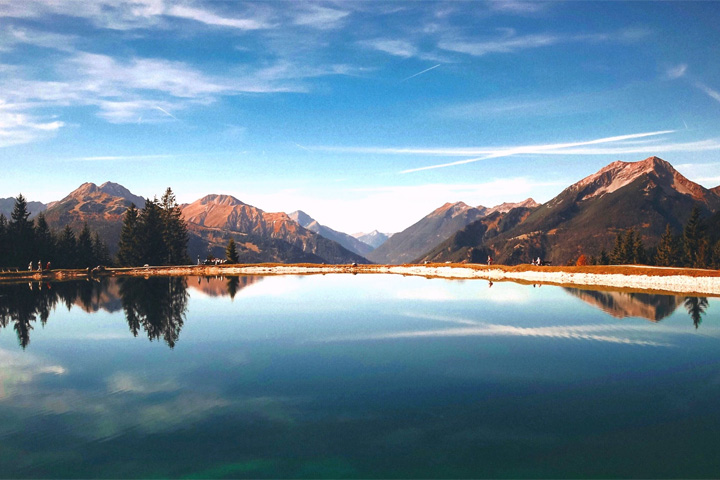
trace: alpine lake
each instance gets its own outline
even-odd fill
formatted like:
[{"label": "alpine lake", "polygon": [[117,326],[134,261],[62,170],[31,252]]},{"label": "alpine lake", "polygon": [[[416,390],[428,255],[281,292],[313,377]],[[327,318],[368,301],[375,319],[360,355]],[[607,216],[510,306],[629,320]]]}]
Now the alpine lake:
[{"label": "alpine lake", "polygon": [[131,278],[0,285],[0,478],[715,478],[720,472],[720,299],[658,295],[471,280],[449,280],[391,275],[334,275],[296,276]]}]

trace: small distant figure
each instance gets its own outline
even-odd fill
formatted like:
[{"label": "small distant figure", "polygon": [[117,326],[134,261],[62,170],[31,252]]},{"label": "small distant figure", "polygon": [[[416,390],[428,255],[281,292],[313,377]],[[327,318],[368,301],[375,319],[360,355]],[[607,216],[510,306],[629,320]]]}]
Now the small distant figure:
[{"label": "small distant figure", "polygon": [[33,270],[33,263],[32,261],[29,263],[28,270],[31,271]]},{"label": "small distant figure", "polygon": [[50,270],[51,268],[51,263],[49,260],[46,264],[46,270]]},{"label": "small distant figure", "polygon": [[542,264],[540,257],[539,256],[536,260],[536,264],[537,266],[541,266]]},{"label": "small distant figure", "polygon": [[39,259],[38,264],[38,268],[36,269],[40,272],[42,272],[43,268],[42,267],[42,263]]},{"label": "small distant figure", "polygon": [[488,266],[492,265],[493,261],[492,257],[490,256],[488,256],[487,260],[487,264]]},{"label": "small distant figure", "polygon": [[200,257],[198,254],[197,259],[197,265],[200,265],[201,263]]}]

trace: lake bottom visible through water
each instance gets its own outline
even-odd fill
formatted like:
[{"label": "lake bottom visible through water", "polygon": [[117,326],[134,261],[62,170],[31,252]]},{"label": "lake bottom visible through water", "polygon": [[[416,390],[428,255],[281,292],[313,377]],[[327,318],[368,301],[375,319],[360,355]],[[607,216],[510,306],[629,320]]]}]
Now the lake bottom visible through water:
[{"label": "lake bottom visible through water", "polygon": [[657,295],[470,280],[466,281],[383,275],[321,275],[260,277],[112,279],[100,281],[0,284],[0,478],[369,478],[710,478],[720,473],[720,408],[720,303],[717,298]]}]

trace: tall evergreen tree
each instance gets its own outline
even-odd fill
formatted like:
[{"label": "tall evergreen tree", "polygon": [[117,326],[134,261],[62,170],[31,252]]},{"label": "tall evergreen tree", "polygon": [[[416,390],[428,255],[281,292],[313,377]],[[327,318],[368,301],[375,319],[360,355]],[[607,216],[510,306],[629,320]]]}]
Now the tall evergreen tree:
[{"label": "tall evergreen tree", "polygon": [[9,236],[11,240],[11,248],[13,265],[19,267],[24,266],[33,261],[32,255],[34,252],[34,233],[33,222],[28,219],[30,214],[27,206],[27,202],[23,195],[19,194],[15,201],[14,207],[9,224]]},{"label": "tall evergreen tree", "polygon": [[613,264],[618,265],[626,263],[626,261],[623,244],[623,237],[621,233],[617,233],[615,243],[613,250],[610,255],[610,261]]},{"label": "tall evergreen tree", "polygon": [[164,231],[163,212],[156,199],[152,200],[147,200],[145,206],[140,213],[139,219],[140,227],[139,237],[140,241],[141,259],[141,263],[153,265],[163,265],[168,257],[167,246],[165,242]]},{"label": "tall evergreen tree", "polygon": [[43,213],[39,213],[36,220],[35,232],[36,248],[37,257],[45,262],[54,260],[56,253],[56,240],[55,236],[48,226],[46,219]]},{"label": "tall evergreen tree", "polygon": [[77,238],[77,262],[76,267],[85,268],[89,268],[94,267],[94,253],[93,249],[92,236],[87,223],[85,222],[81,231]]},{"label": "tall evergreen tree", "polygon": [[683,232],[683,246],[686,265],[692,267],[702,267],[702,259],[698,257],[698,252],[700,248],[700,243],[703,236],[703,226],[700,219],[700,210],[696,205],[692,211]]},{"label": "tall evergreen tree", "polygon": [[712,257],[712,262],[711,266],[716,269],[720,269],[720,240],[718,240],[715,244],[713,248]]},{"label": "tall evergreen tree", "polygon": [[123,218],[123,223],[119,243],[119,247],[117,255],[117,264],[121,266],[136,266],[140,265],[140,257],[141,253],[139,244],[140,238],[139,212],[134,204],[131,204]]},{"label": "tall evergreen tree", "polygon": [[61,234],[58,240],[58,258],[57,267],[62,268],[73,268],[77,267],[77,241],[74,233],[70,226],[66,225]]},{"label": "tall evergreen tree", "polygon": [[187,252],[188,234],[187,227],[182,217],[181,209],[177,203],[175,196],[169,186],[161,199],[160,206],[162,210],[163,230],[163,235],[166,246],[167,256],[165,263],[172,265],[187,264],[191,262]]},{"label": "tall evergreen tree", "polygon": [[671,228],[670,224],[667,224],[665,231],[661,237],[656,251],[655,262],[656,265],[665,267],[678,266],[678,262],[680,257],[680,249],[678,241]]},{"label": "tall evergreen tree", "polygon": [[239,259],[235,241],[234,238],[231,237],[226,248],[226,258],[228,263],[235,264],[239,263]]},{"label": "tall evergreen tree", "polygon": [[4,214],[0,214],[0,267],[6,267],[10,265],[10,250],[8,228],[8,223],[6,218]]},{"label": "tall evergreen tree", "polygon": [[96,265],[109,265],[111,261],[110,255],[107,247],[104,242],[102,242],[98,233],[94,231],[92,238],[93,264]]}]

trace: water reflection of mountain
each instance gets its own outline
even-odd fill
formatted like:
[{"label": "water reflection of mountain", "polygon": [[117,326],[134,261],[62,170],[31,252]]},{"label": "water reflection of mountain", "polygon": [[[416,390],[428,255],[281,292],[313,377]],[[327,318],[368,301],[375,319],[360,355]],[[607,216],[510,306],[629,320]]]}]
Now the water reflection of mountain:
[{"label": "water reflection of mountain", "polygon": [[700,324],[708,306],[708,300],[704,297],[689,297],[640,293],[586,290],[571,288],[563,288],[566,292],[597,308],[602,310],[616,318],[638,317],[657,322],[673,314],[678,307],[684,306],[697,329]]},{"label": "water reflection of mountain", "polygon": [[198,277],[189,279],[189,287],[202,292],[207,295],[214,297],[230,295],[232,299],[241,290],[246,287],[259,282],[264,278],[261,276],[256,276],[226,277],[221,276],[217,277]]}]

